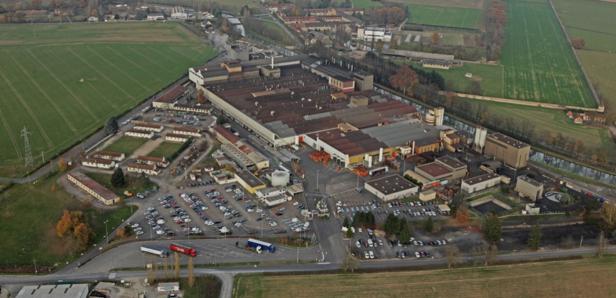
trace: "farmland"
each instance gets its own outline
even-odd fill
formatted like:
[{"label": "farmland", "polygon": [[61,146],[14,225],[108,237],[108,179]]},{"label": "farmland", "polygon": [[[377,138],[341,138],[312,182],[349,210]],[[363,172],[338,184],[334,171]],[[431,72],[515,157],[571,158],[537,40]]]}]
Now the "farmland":
[{"label": "farmland", "polygon": [[425,5],[409,4],[409,23],[414,24],[448,27],[471,29],[480,29],[482,18],[482,10],[471,8],[448,7]]},{"label": "farmland", "polygon": [[585,48],[577,51],[583,67],[589,76],[606,105],[608,114],[611,120],[616,120],[616,86],[613,82],[616,75],[616,51],[616,27],[613,19],[616,14],[616,4],[601,1],[583,0],[556,0],[554,5],[571,38],[583,38],[585,42]]},{"label": "farmland", "polygon": [[30,143],[37,163],[43,162],[40,157],[49,158],[70,146],[103,125],[109,117],[120,114],[173,81],[186,71],[187,67],[203,62],[214,54],[212,50],[178,24],[144,23],[26,25],[1,25],[0,30],[0,66],[0,90],[5,90],[0,96],[0,155],[0,176],[17,176],[24,173],[23,160],[24,145],[19,133],[25,126],[30,133]]},{"label": "farmland", "polygon": [[504,67],[504,96],[508,98],[525,99],[541,102],[547,102],[588,107],[596,106],[591,93],[575,60],[572,52],[552,10],[546,0],[517,1],[509,0],[507,3],[508,21],[505,32],[505,42],[502,52],[501,63]]},{"label": "farmland", "polygon": [[595,258],[577,260],[475,268],[466,268],[450,270],[409,271],[353,274],[280,275],[248,275],[236,277],[234,297],[373,297],[586,297],[591,290],[593,297],[613,297],[616,293],[616,288],[613,283],[613,276],[616,272],[616,257],[611,256],[599,259]]}]

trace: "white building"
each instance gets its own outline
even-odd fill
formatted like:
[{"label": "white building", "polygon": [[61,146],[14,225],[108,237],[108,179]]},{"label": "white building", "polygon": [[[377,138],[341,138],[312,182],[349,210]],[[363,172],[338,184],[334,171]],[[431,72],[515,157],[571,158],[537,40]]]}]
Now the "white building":
[{"label": "white building", "polygon": [[189,18],[189,14],[188,13],[184,8],[185,7],[177,6],[173,8],[170,16],[172,19],[185,20]]},{"label": "white building", "polygon": [[67,174],[67,180],[87,193],[92,196],[106,205],[112,205],[117,203],[121,200],[117,195],[108,189],[84,174],[79,172],[75,172]]},{"label": "white building", "polygon": [[88,297],[89,291],[89,284],[51,284],[49,285],[30,285],[22,287],[18,293],[15,297],[18,298],[37,298],[41,297],[54,298],[84,298]]},{"label": "white building", "polygon": [[392,32],[386,28],[380,27],[368,27],[364,28],[359,26],[356,33],[357,35],[357,39],[362,40],[365,42],[376,42],[380,41],[388,43],[391,42]]},{"label": "white building", "polygon": [[365,189],[379,198],[384,201],[389,201],[412,196],[418,193],[419,187],[403,177],[395,173],[394,175],[386,176],[369,181],[364,184]]},{"label": "white building", "polygon": [[116,165],[115,161],[106,159],[96,158],[87,158],[83,160],[82,161],[82,166],[94,168],[104,169],[107,170],[113,169],[117,166]]},{"label": "white building", "polygon": [[133,129],[136,130],[145,131],[149,131],[159,133],[163,132],[164,126],[160,124],[156,124],[138,121],[137,120],[134,124]]},{"label": "white building", "polygon": [[469,194],[499,185],[501,182],[501,176],[495,173],[486,173],[481,175],[477,176],[471,178],[463,179],[461,185],[461,189]]},{"label": "white building", "polygon": [[169,134],[165,135],[165,141],[177,143],[184,143],[188,141],[189,139],[189,137],[184,135],[181,135],[173,133],[167,133]]},{"label": "white building", "polygon": [[158,13],[154,13],[152,14],[148,14],[147,16],[147,20],[150,21],[158,21],[165,20],[165,18],[163,14]]},{"label": "white building", "polygon": [[132,173],[145,174],[151,176],[155,176],[159,175],[160,171],[158,169],[155,165],[142,164],[136,163],[131,163],[127,165],[127,172]]},{"label": "white building", "polygon": [[119,162],[125,159],[125,154],[120,152],[108,151],[99,151],[90,155],[91,158],[105,159],[114,161]]},{"label": "white building", "polygon": [[154,137],[154,133],[150,131],[150,132],[136,130],[132,129],[134,130],[129,130],[125,132],[125,136],[140,138],[150,139]]}]

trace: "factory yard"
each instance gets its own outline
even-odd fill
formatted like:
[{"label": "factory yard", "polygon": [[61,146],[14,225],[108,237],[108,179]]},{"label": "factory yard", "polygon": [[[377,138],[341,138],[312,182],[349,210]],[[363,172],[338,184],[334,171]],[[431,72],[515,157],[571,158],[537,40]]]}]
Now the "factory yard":
[{"label": "factory yard", "polygon": [[0,132],[0,145],[5,149],[0,152],[0,176],[19,176],[25,172],[23,166],[23,141],[20,136],[20,130],[25,127],[31,133],[29,137],[36,163],[42,163],[104,125],[109,118],[128,110],[185,73],[187,67],[204,61],[214,55],[214,51],[178,24],[142,23],[88,24],[70,24],[4,25],[0,35],[3,46],[0,57],[0,89],[7,91],[0,96],[2,125]]}]

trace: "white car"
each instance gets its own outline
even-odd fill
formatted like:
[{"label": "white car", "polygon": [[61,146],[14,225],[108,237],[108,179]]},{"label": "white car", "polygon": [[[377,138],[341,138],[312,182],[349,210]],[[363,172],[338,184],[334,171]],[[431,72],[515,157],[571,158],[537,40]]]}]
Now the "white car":
[{"label": "white car", "polygon": [[165,224],[165,220],[163,219],[159,219],[155,222],[160,225],[161,225]]},{"label": "white car", "polygon": [[163,235],[165,233],[164,230],[160,229],[158,229],[157,231],[156,229],[156,234],[159,235]]},{"label": "white car", "polygon": [[364,254],[365,259],[369,259],[370,257],[369,253],[367,250]]},{"label": "white car", "polygon": [[375,257],[374,252],[373,251],[369,251],[369,255],[370,259],[374,259]]}]

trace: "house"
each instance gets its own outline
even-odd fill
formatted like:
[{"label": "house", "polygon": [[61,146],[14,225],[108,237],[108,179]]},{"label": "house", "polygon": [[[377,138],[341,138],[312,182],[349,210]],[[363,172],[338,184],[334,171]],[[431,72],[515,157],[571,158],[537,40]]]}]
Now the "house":
[{"label": "house", "polygon": [[135,160],[135,162],[139,164],[154,165],[157,167],[161,168],[165,168],[169,165],[169,161],[164,157],[143,156],[138,156]]},{"label": "house", "polygon": [[157,165],[143,164],[132,162],[134,163],[129,163],[126,168],[128,173],[134,173],[143,174],[151,176],[155,176],[159,175],[160,171],[156,166]]},{"label": "house", "polygon": [[134,137],[137,138],[152,139],[154,136],[154,132],[150,131],[140,131],[142,130],[129,129],[123,134],[126,136]]},{"label": "house", "polygon": [[527,176],[519,176],[517,179],[515,189],[514,189],[519,195],[521,197],[527,198],[533,201],[535,201],[543,196],[544,188],[543,184]]},{"label": "house", "polygon": [[84,191],[103,203],[105,205],[112,205],[120,202],[120,197],[113,192],[92,179],[84,174],[80,172],[74,172],[67,174],[67,180]]},{"label": "house", "polygon": [[184,143],[188,141],[190,137],[189,136],[172,133],[169,133],[164,136],[165,141],[177,143]]},{"label": "house", "polygon": [[149,131],[157,133],[161,133],[163,131],[164,127],[162,124],[158,124],[145,122],[141,121],[134,121],[133,124],[134,122],[133,130],[145,131]]},{"label": "house", "polygon": [[198,138],[202,136],[201,134],[201,130],[200,129],[196,127],[181,126],[179,127],[175,127],[172,131],[173,134],[181,135]]},{"label": "house", "polygon": [[395,174],[374,179],[365,183],[364,185],[364,189],[373,194],[384,201],[389,201],[412,196],[418,193],[419,187],[398,174]]},{"label": "house", "polygon": [[99,151],[90,155],[91,158],[105,159],[114,161],[119,162],[125,159],[125,154],[120,152],[108,151]]},{"label": "house", "polygon": [[104,169],[107,170],[113,169],[117,166],[116,165],[115,161],[107,159],[95,158],[86,158],[81,161],[82,166],[94,168]]},{"label": "house", "polygon": [[157,13],[147,14],[147,20],[150,21],[163,21],[165,20],[165,16],[163,14]]},{"label": "house", "polygon": [[499,185],[501,182],[501,178],[499,174],[493,173],[486,173],[470,178],[463,179],[461,185],[461,189],[467,193],[471,194],[489,188]]}]

